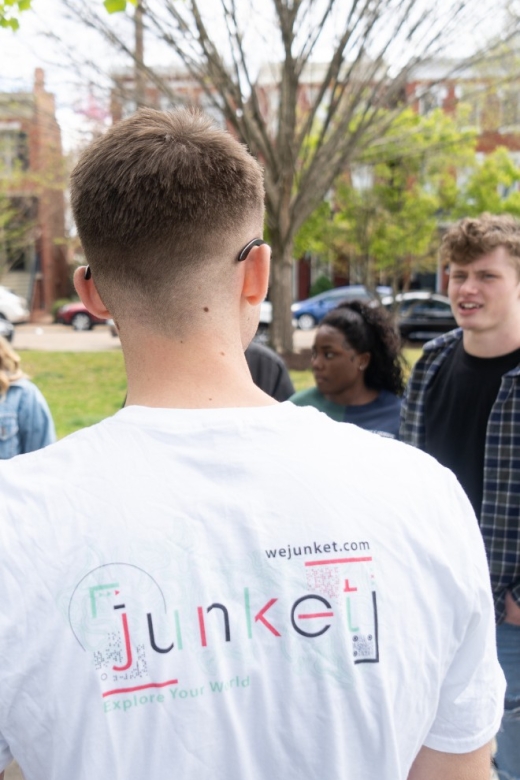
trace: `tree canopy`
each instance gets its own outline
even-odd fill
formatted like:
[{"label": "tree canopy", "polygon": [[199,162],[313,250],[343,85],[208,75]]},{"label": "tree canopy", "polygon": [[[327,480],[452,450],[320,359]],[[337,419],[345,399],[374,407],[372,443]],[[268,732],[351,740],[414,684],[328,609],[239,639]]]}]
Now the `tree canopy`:
[{"label": "tree canopy", "polygon": [[477,216],[483,212],[498,213],[508,213],[520,218],[520,168],[506,148],[498,147],[495,151],[488,155],[482,161],[475,161],[472,166],[464,171],[465,176],[461,184],[454,210],[454,216]]},{"label": "tree canopy", "polygon": [[382,137],[407,104],[406,85],[419,65],[441,55],[460,32],[477,24],[478,9],[468,0],[456,0],[448,4],[428,4],[420,0],[313,0],[140,0],[138,10],[144,31],[146,56],[105,12],[102,4],[86,0],[61,0],[66,11],[85,25],[100,32],[111,45],[135,63],[136,89],[139,74],[157,87],[172,106],[183,102],[172,90],[164,68],[154,67],[150,52],[168,50],[171,64],[182,65],[203,90],[205,106],[220,114],[226,123],[264,164],[266,188],[266,220],[273,251],[271,294],[274,311],[272,339],[277,350],[290,350],[292,343],[291,305],[294,240],[308,218],[322,203],[340,175]]},{"label": "tree canopy", "polygon": [[[461,130],[459,121],[439,110],[423,117],[408,108],[394,119],[385,136],[361,155],[357,166],[352,167],[350,174],[338,179],[327,215],[320,207],[304,225],[304,232],[312,235],[310,245],[325,247],[333,262],[343,271],[342,264],[348,262],[351,281],[375,286],[381,277],[394,285],[412,270],[434,261],[438,235],[439,220],[451,216],[462,203],[454,170],[462,165],[465,169],[474,164],[475,132]],[[297,245],[302,240],[298,234]]]},{"label": "tree canopy", "polygon": [[15,31],[19,26],[19,14],[31,7],[31,0],[0,0],[0,27],[9,28]]}]

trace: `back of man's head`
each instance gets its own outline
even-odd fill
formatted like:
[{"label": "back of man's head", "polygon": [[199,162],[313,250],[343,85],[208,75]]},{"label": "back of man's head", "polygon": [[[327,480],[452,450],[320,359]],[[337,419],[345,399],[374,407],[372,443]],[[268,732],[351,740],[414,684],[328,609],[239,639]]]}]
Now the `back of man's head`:
[{"label": "back of man's head", "polygon": [[115,317],[123,316],[130,310],[153,327],[167,331],[172,318],[186,320],[190,294],[201,287],[225,284],[228,270],[231,275],[239,251],[246,242],[261,233],[263,220],[263,180],[261,168],[242,145],[228,133],[213,125],[210,119],[197,111],[182,109],[169,114],[145,108],[128,119],[117,124],[87,149],[72,173],[71,186],[73,211],[80,238],[98,290],[106,306]]},{"label": "back of man's head", "polygon": [[454,224],[446,233],[443,238],[441,249],[443,260],[448,263],[455,263],[461,265],[466,265],[492,252],[499,247],[505,247],[520,274],[520,221],[509,215],[493,215],[486,212],[476,218],[465,218]]}]

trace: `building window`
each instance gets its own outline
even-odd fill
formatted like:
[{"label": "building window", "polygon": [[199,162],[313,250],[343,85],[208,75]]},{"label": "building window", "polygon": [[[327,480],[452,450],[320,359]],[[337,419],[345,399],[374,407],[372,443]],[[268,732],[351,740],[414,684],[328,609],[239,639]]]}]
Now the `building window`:
[{"label": "building window", "polygon": [[0,268],[4,271],[26,271],[30,269],[30,259],[33,254],[38,204],[37,199],[33,197],[15,197],[13,198],[3,198],[0,204],[4,213],[4,218],[0,235]]},{"label": "building window", "polygon": [[419,98],[419,114],[426,115],[437,108],[442,108],[448,94],[446,86],[439,84],[427,87],[422,93]]},{"label": "building window", "polygon": [[222,110],[216,105],[211,97],[205,93],[202,93],[199,98],[199,107],[208,115],[209,115],[218,126],[225,128],[226,124],[224,115]]},{"label": "building window", "polygon": [[480,130],[481,120],[481,103],[482,103],[480,94],[472,93],[474,94],[463,95],[461,99],[462,109],[462,116],[464,119],[464,129],[468,128]]},{"label": "building window", "polygon": [[513,131],[517,132],[520,127],[520,94],[517,88],[512,87],[505,90],[502,95],[502,102],[501,131],[504,132]]},{"label": "building window", "polygon": [[121,118],[126,119],[133,115],[137,110],[137,104],[135,98],[125,97],[121,104]]},{"label": "building window", "polygon": [[26,133],[19,130],[0,130],[0,176],[10,176],[17,172],[29,170],[29,157],[28,138]]},{"label": "building window", "polygon": [[363,164],[353,164],[351,167],[351,180],[353,188],[360,192],[364,192],[373,188],[374,182],[374,172],[372,166]]}]

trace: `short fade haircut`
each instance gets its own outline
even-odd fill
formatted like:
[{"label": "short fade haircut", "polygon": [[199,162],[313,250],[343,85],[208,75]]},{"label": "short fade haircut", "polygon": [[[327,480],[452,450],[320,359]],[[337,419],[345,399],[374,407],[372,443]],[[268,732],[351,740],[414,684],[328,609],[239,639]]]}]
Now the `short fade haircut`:
[{"label": "short fade haircut", "polygon": [[443,237],[441,247],[441,254],[443,261],[463,265],[469,264],[499,247],[504,247],[512,259],[516,269],[520,274],[520,221],[509,215],[495,215],[484,213],[477,218],[464,218],[449,229]]},{"label": "short fade haircut", "polygon": [[145,311],[153,300],[155,310],[163,303],[172,304],[172,291],[186,286],[194,272],[225,257],[231,269],[241,247],[263,226],[264,190],[262,169],[258,163],[232,135],[214,125],[211,119],[197,110],[182,109],[169,113],[143,108],[134,115],[114,126],[86,149],[72,173],[71,182],[72,209],[84,252],[105,305],[115,314],[123,297],[139,301]]}]

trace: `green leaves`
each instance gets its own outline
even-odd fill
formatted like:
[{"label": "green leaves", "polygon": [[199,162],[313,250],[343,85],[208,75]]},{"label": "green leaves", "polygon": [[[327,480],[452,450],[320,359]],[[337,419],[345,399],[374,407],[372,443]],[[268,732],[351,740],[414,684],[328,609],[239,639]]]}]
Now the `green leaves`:
[{"label": "green leaves", "polygon": [[[19,14],[32,8],[32,0],[0,0],[0,28],[10,29],[15,31],[20,27],[19,18]],[[104,0],[103,4],[108,13],[112,14],[125,11],[129,3],[136,7],[138,0]]]},{"label": "green leaves", "polygon": [[520,169],[508,150],[503,147],[498,147],[495,151],[488,155],[481,161],[476,161],[472,169],[468,169],[466,181],[462,187],[458,205],[458,216],[476,216],[485,211],[492,213],[508,213],[520,217]]},{"label": "green leaves", "polygon": [[[455,171],[471,167],[475,160],[475,133],[461,130],[462,121],[437,109],[424,117],[407,108],[391,122],[385,134],[375,139],[358,157],[350,172],[337,180],[330,204],[324,203],[304,224],[295,240],[296,256],[308,252],[325,256],[343,272],[348,259],[351,280],[373,284],[381,271],[389,281],[419,268],[426,268],[434,263],[437,242],[439,220],[451,217],[461,197]],[[514,175],[503,160],[501,165],[503,185],[513,186]]]},{"label": "green leaves", "polygon": [[0,0],[0,27],[16,30],[19,28],[18,14],[29,9],[31,6],[31,0]]},{"label": "green leaves", "polygon": [[104,0],[103,4],[108,13],[111,14],[125,11],[128,3],[133,4],[131,5],[136,6],[138,0]]}]

